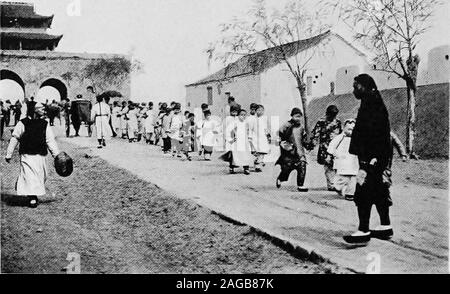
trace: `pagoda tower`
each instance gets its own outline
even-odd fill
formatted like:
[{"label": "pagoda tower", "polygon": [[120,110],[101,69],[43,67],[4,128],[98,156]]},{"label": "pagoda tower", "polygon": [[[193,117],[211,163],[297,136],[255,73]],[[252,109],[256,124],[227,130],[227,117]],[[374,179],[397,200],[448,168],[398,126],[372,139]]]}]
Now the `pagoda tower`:
[{"label": "pagoda tower", "polygon": [[72,52],[62,52],[56,49],[63,35],[53,35],[48,33],[53,21],[53,15],[47,16],[40,15],[35,12],[34,4],[30,3],[0,1],[0,80],[6,79],[14,81],[20,85],[24,92],[24,97],[36,97],[41,87],[50,86],[59,91],[61,100],[66,98],[73,99],[79,95],[88,98],[87,87],[93,87],[98,95],[107,91],[118,91],[126,101],[130,96],[130,75],[126,74],[109,80],[87,69],[97,68],[106,63],[121,64],[125,61],[131,63],[131,57],[123,54],[99,54]]},{"label": "pagoda tower", "polygon": [[52,35],[47,33],[47,30],[50,29],[53,19],[53,15],[49,16],[40,15],[35,12],[33,4],[26,3],[0,2],[0,33],[1,37],[0,44],[2,50],[30,50],[53,51],[57,46],[63,35]]}]

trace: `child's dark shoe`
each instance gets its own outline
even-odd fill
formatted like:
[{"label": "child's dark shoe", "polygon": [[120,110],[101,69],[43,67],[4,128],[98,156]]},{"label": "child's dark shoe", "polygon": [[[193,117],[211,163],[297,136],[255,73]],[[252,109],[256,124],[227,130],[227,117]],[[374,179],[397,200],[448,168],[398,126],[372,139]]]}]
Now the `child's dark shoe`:
[{"label": "child's dark shoe", "polygon": [[303,186],[298,186],[297,188],[298,192],[308,192],[309,190],[309,189]]}]

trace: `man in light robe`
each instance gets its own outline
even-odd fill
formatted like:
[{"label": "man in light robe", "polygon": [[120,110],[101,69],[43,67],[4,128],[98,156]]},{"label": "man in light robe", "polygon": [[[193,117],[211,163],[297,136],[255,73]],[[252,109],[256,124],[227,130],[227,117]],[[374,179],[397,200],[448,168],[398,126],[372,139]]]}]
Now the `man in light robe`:
[{"label": "man in light robe", "polygon": [[97,103],[93,107],[91,113],[91,119],[95,124],[96,133],[98,142],[98,148],[100,149],[106,146],[106,138],[111,136],[111,129],[109,125],[110,115],[111,117],[111,111],[109,105],[103,102],[103,96],[96,96]]},{"label": "man in light robe", "polygon": [[20,143],[19,151],[20,157],[20,173],[16,183],[16,187],[18,203],[27,205],[32,208],[38,207],[38,197],[46,195],[45,183],[48,175],[47,164],[47,158],[48,150],[54,158],[60,153],[53,133],[48,123],[44,118],[44,105],[40,103],[30,102],[27,108],[27,117],[19,121],[15,127],[6,153],[5,160],[9,163],[11,160],[16,147]]}]

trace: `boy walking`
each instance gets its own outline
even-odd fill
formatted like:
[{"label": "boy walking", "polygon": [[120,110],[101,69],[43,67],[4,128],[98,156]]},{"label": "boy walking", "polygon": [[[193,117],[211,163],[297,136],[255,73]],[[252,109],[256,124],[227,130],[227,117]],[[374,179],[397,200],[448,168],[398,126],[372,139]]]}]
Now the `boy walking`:
[{"label": "boy walking", "polygon": [[308,146],[307,139],[307,135],[305,130],[301,123],[302,119],[302,111],[298,108],[294,108],[291,112],[291,119],[280,128],[279,133],[281,154],[275,165],[281,165],[281,171],[276,181],[277,188],[281,188],[281,183],[288,181],[290,174],[293,170],[297,170],[297,188],[299,192],[306,192],[309,190],[304,185],[306,173],[306,167],[307,165],[304,146]]}]

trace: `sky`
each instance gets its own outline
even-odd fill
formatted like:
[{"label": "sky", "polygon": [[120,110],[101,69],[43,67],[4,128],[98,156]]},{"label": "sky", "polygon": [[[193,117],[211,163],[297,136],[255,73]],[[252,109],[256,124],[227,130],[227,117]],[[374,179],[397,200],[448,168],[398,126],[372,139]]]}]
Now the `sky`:
[{"label": "sky", "polygon": [[[56,51],[68,52],[113,53],[134,54],[132,55],[144,64],[144,73],[132,76],[132,99],[136,101],[160,101],[183,100],[185,96],[185,85],[200,79],[219,69],[224,64],[215,63],[208,69],[207,57],[204,51],[209,43],[218,39],[220,24],[231,20],[233,16],[241,16],[250,6],[253,0],[33,0],[21,0],[16,2],[30,2],[35,4],[36,13],[47,15],[55,14],[52,28],[48,33],[64,35]],[[428,50],[436,46],[450,43],[443,35],[448,35],[448,28],[450,28],[449,1],[445,0],[444,7],[436,11],[432,29],[424,37],[417,51],[422,55],[427,54]],[[332,29],[351,42],[351,34],[345,25],[337,23]],[[267,0],[269,6],[282,7],[287,0]],[[305,0],[311,6],[317,1]]]}]

